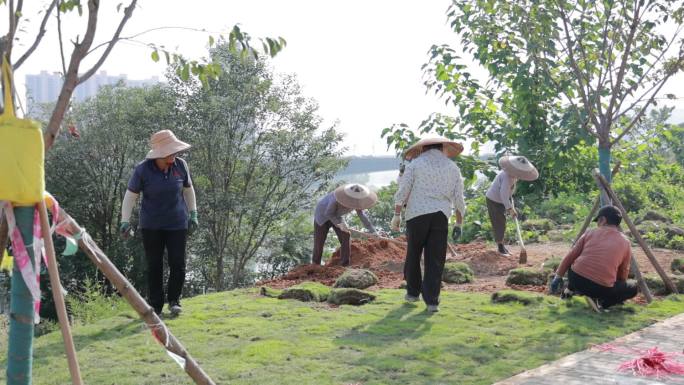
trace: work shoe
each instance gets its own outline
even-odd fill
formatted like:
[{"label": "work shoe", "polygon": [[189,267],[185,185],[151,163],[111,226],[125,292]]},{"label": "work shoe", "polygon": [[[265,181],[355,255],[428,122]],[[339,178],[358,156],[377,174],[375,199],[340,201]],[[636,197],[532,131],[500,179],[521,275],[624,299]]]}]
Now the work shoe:
[{"label": "work shoe", "polygon": [[172,316],[176,316],[180,314],[182,312],[182,308],[180,304],[176,302],[177,303],[170,303],[169,306],[169,310]]},{"label": "work shoe", "polygon": [[510,256],[511,255],[510,253],[504,245],[500,243],[499,245],[498,243],[498,252],[502,255],[506,256]]},{"label": "work shoe", "polygon": [[563,299],[571,299],[575,293],[571,290],[567,288],[561,293],[560,298]]},{"label": "work shoe", "polygon": [[415,302],[419,301],[419,296],[411,296],[413,295],[406,294],[405,297],[405,301],[410,302]]},{"label": "work shoe", "polygon": [[439,309],[438,305],[427,305],[427,311],[431,313],[435,313],[439,311]]},{"label": "work shoe", "polygon": [[585,296],[585,299],[586,301],[594,311],[598,313],[602,313],[603,312],[600,306],[598,305],[597,300],[594,299],[587,296]]}]

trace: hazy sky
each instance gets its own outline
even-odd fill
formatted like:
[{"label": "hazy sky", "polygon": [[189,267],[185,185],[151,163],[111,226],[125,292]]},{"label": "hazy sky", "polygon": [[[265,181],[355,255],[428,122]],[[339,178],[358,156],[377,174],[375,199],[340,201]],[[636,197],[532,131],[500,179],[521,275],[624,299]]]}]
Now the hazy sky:
[{"label": "hazy sky", "polygon": [[[432,112],[450,112],[450,108],[431,94],[426,95],[421,67],[428,59],[427,52],[432,44],[456,43],[456,34],[447,26],[445,13],[450,0],[356,0],[340,1],[318,0],[192,0],[163,0],[149,1],[142,0],[122,34],[128,36],[154,27],[173,26],[201,28],[214,32],[225,32],[237,22],[254,37],[281,36],[288,40],[287,48],[271,62],[277,72],[296,73],[306,95],[319,101],[321,115],[327,124],[339,121],[339,129],[346,134],[345,143],[349,154],[389,154],[379,132],[393,123],[405,122],[414,127]],[[137,43],[121,41],[101,69],[111,74],[126,74],[132,79],[162,76],[166,65],[150,60],[150,49]],[[136,40],[165,46],[191,57],[206,55],[208,33],[173,30],[166,30],[143,35]],[[15,74],[20,95],[24,95],[23,82],[25,75],[43,70],[59,71],[61,67],[55,30],[56,22],[51,20],[44,41],[36,52]],[[13,57],[24,51],[36,32],[41,16],[37,14],[41,2],[25,2],[23,14],[31,20],[21,25],[27,30],[18,36],[23,46],[16,47]],[[121,15],[114,10],[119,1],[106,1],[102,8],[96,44],[105,41],[115,28]],[[66,36],[72,39],[84,29],[82,25],[85,19],[73,15],[63,22],[67,27]],[[82,68],[87,69],[92,62],[86,61]],[[673,83],[669,88],[676,90],[677,86]]]}]

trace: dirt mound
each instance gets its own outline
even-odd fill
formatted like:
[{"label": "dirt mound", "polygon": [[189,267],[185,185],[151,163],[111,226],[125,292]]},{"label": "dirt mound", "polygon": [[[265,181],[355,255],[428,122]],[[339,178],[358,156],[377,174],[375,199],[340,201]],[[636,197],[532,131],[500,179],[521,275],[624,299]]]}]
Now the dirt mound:
[{"label": "dirt mound", "polygon": [[[405,246],[384,240],[352,240],[351,249],[351,262],[350,267],[367,269],[375,273],[378,278],[377,288],[398,288],[403,280],[403,266],[406,250]],[[258,285],[280,288],[287,287],[306,281],[320,282],[326,285],[332,286],[337,278],[347,269],[341,265],[339,247],[332,255],[330,261],[325,265],[300,265],[285,275],[277,279],[259,282]],[[398,239],[404,241],[403,237]]]},{"label": "dirt mound", "polygon": [[[369,240],[353,240],[351,246],[351,266],[365,268],[379,268],[388,262],[399,262],[403,264],[406,252],[406,247],[397,243],[381,240],[367,239]],[[339,247],[332,255],[328,265],[333,266],[341,266],[340,253]],[[405,242],[405,237],[401,237],[396,239]]]},{"label": "dirt mound", "polygon": [[[375,273],[378,278],[377,288],[397,288],[403,283],[403,268],[406,251],[406,246],[398,243],[372,239],[364,240],[353,239],[351,247],[351,263],[350,267],[367,269]],[[517,268],[517,257],[503,257],[483,243],[453,245],[458,255],[454,256],[449,252],[447,256],[449,261],[461,261],[467,263],[474,272],[476,277],[501,277],[506,275],[510,269]],[[325,265],[300,265],[285,275],[275,280],[261,282],[257,284],[277,288],[289,287],[305,281],[319,282],[328,285],[333,285],[335,281],[345,270],[341,265],[339,248],[332,255],[330,261]],[[405,237],[401,237],[397,240],[405,242]],[[489,286],[486,292],[495,288]],[[473,291],[479,291],[483,289],[479,287]],[[467,285],[463,290],[469,290]]]},{"label": "dirt mound", "polygon": [[507,257],[503,256],[483,243],[471,243],[471,244],[456,245],[457,256],[448,258],[451,260],[466,262],[471,268],[477,277],[500,276],[508,274],[508,271],[518,267],[517,257],[511,256]]}]

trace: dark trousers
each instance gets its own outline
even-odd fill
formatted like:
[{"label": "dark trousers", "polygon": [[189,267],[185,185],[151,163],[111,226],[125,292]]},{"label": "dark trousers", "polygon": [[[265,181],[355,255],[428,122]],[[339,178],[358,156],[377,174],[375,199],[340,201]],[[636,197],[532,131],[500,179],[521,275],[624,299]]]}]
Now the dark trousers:
[{"label": "dark trousers", "polygon": [[[446,256],[448,229],[448,218],[441,212],[437,212],[419,216],[406,221],[407,237],[408,241],[406,259],[404,267],[404,275],[407,285],[407,294],[416,297],[422,292],[423,299],[427,305],[438,305],[441,286],[441,279],[444,267]],[[425,274],[422,278],[420,263],[422,254],[424,254]]]},{"label": "dark trousers", "polygon": [[486,198],[486,203],[494,237],[495,242],[499,243],[503,243],[505,235],[506,225],[506,216],[505,212],[506,210],[504,205],[500,203],[495,202],[488,198]]},{"label": "dark trousers", "polygon": [[605,308],[622,303],[626,300],[635,297],[638,291],[636,284],[623,281],[617,281],[613,287],[608,287],[600,285],[576,273],[570,268],[568,274],[569,283],[568,288],[573,291],[592,298],[598,299],[601,306]]},{"label": "dark trousers", "polygon": [[314,245],[312,259],[312,264],[321,264],[321,262],[324,246],[330,228],[333,228],[341,244],[340,251],[340,257],[342,265],[347,265],[350,263],[351,243],[351,237],[350,233],[345,232],[333,225],[332,221],[327,221],[322,225],[320,225],[314,221]]},{"label": "dark trousers", "polygon": [[167,296],[168,304],[179,303],[180,298],[185,279],[186,258],[186,248],[187,230],[160,230],[142,229],[143,244],[147,261],[148,287],[149,292],[148,299],[149,304],[160,314],[164,303],[163,266],[163,260],[164,250],[167,250],[169,273]]}]

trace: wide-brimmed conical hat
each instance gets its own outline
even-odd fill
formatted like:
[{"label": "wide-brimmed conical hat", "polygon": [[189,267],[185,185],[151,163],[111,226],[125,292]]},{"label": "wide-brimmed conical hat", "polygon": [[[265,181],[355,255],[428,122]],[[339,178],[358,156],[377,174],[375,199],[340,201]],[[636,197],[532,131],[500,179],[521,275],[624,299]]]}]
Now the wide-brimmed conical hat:
[{"label": "wide-brimmed conical hat", "polygon": [[179,140],[171,130],[162,130],[153,134],[150,139],[150,145],[151,149],[146,156],[147,159],[151,159],[164,158],[170,155],[172,155],[190,148],[189,144]]},{"label": "wide-brimmed conical hat", "polygon": [[346,207],[354,209],[366,209],[372,207],[377,201],[377,195],[367,187],[361,184],[347,184],[337,188],[334,192],[335,198],[337,202]]},{"label": "wide-brimmed conical hat", "polygon": [[462,152],[464,148],[462,144],[443,137],[436,137],[432,138],[426,138],[422,139],[407,149],[404,156],[408,161],[417,158],[422,153],[425,146],[437,144],[443,144],[443,153],[448,157],[456,157]]},{"label": "wide-brimmed conical hat", "polygon": [[513,177],[525,181],[533,181],[539,178],[539,173],[534,166],[525,156],[510,155],[512,156],[504,156],[499,159],[499,163],[500,167]]}]

